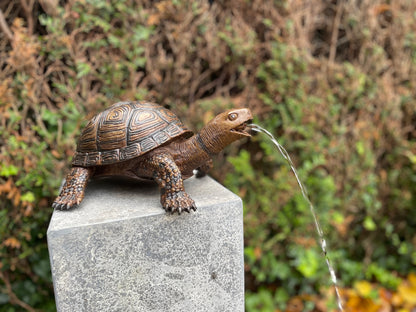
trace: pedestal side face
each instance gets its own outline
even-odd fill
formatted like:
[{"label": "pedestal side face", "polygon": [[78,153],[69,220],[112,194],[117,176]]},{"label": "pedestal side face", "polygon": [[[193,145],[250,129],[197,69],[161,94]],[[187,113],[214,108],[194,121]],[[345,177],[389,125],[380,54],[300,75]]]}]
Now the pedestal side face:
[{"label": "pedestal side face", "polygon": [[195,201],[198,209],[195,213],[176,215],[166,214],[160,205],[158,187],[117,181],[98,181],[88,187],[85,200],[78,209],[68,212],[54,211],[48,231],[48,242],[58,311],[234,311],[244,311],[243,231],[242,204],[239,198],[210,178],[192,179],[185,182],[185,188]]}]

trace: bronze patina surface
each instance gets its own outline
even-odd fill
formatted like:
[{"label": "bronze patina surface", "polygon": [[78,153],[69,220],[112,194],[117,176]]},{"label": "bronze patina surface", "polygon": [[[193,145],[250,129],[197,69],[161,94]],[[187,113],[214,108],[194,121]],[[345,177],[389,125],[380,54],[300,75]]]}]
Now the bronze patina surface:
[{"label": "bronze patina surface", "polygon": [[166,211],[177,212],[196,210],[195,203],[185,191],[182,180],[192,176],[195,169],[199,172],[198,176],[204,175],[212,166],[211,157],[234,141],[251,135],[245,131],[247,121],[252,119],[251,111],[245,108],[229,110],[218,115],[213,119],[195,135],[169,110],[157,104],[148,102],[121,102],[115,104],[92,118],[81,133],[72,163],[72,168],[59,195],[53,203],[53,207],[61,210],[70,209],[80,204],[84,196],[85,188],[88,182],[89,178],[101,176],[125,176],[141,179],[154,179],[161,189],[161,204]]}]

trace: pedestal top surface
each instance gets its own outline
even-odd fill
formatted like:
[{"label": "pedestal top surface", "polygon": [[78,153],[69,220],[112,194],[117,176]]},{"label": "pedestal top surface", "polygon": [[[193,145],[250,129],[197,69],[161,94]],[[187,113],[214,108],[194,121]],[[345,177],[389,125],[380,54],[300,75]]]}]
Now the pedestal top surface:
[{"label": "pedestal top surface", "polygon": [[[107,178],[90,181],[87,187],[85,197],[81,204],[77,208],[67,211],[61,211],[55,210],[52,216],[48,230],[48,232],[62,230],[77,227],[88,226],[93,224],[113,222],[127,219],[166,214],[160,203],[160,193],[156,184],[151,182],[145,182],[115,178]],[[239,197],[221,185],[210,177],[198,178],[193,177],[185,181],[185,190],[194,200],[198,209],[203,209],[204,206],[208,206],[223,202],[240,200]]]}]

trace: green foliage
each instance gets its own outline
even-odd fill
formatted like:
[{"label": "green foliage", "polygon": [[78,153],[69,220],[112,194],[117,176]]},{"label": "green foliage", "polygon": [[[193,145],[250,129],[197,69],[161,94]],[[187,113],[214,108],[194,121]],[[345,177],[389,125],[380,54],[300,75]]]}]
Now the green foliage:
[{"label": "green foliage", "polygon": [[[261,91],[260,98],[274,112],[258,123],[273,133],[294,158],[301,178],[307,187],[328,242],[329,254],[343,284],[350,285],[356,280],[364,279],[377,281],[386,287],[394,289],[400,281],[392,270],[405,274],[414,267],[415,248],[409,241],[416,236],[414,229],[404,233],[390,217],[398,218],[403,213],[411,213],[406,207],[415,200],[412,166],[409,161],[402,169],[409,174],[401,184],[409,196],[399,203],[394,196],[385,199],[380,190],[387,186],[380,175],[380,152],[388,144],[400,144],[397,137],[388,143],[392,131],[387,111],[393,112],[398,108],[390,103],[376,107],[371,106],[380,88],[372,77],[360,71],[350,63],[345,63],[334,71],[334,81],[330,87],[325,81],[317,82],[309,79],[314,68],[307,55],[291,46],[280,43],[272,46],[272,58],[260,65],[257,74]],[[235,168],[235,173],[229,173],[224,184],[243,196],[245,205],[246,267],[256,284],[277,284],[285,288],[290,296],[313,290],[318,292],[322,284],[329,285],[330,277],[314,235],[313,220],[307,205],[300,195],[298,187],[282,156],[268,139],[257,135],[247,147],[252,153],[242,150],[238,156],[228,157]],[[277,302],[271,295],[251,294],[247,306],[249,311],[272,311]],[[346,112],[351,116],[357,116],[357,128],[345,128],[343,124]],[[396,175],[393,163],[383,162],[383,171]],[[256,300],[275,303],[266,308],[256,304]],[[354,131],[363,131],[361,135],[355,136]],[[365,254],[369,265],[362,262]],[[381,119],[370,119],[385,114]],[[336,232],[343,236],[346,240],[340,239]],[[384,239],[383,248],[378,244]]]},{"label": "green foliage", "polygon": [[0,172],[0,176],[6,177],[13,176],[17,175],[17,174],[19,170],[16,166],[12,165],[8,165],[4,164],[5,165],[2,165]]},{"label": "green foliage", "polygon": [[[275,301],[271,293],[271,292],[266,289],[260,289],[256,294],[248,293],[246,296],[246,309],[254,311],[265,312],[269,311],[273,311],[275,308]],[[288,299],[287,297],[283,299]]]},{"label": "green foliage", "polygon": [[[334,8],[340,4],[313,1],[303,10],[286,2],[215,1],[210,7],[209,2],[167,1],[151,2],[93,0],[73,2],[54,7],[50,14],[43,6],[47,1],[37,2],[32,11],[22,8],[13,11],[0,5],[14,37],[13,42],[1,36],[0,79],[0,301],[0,311],[55,310],[45,235],[51,212],[50,206],[68,166],[81,128],[92,114],[119,100],[149,99],[170,107],[190,126],[199,127],[219,111],[236,106],[246,106],[252,109],[256,122],[273,133],[290,154],[308,191],[324,231],[331,259],[343,286],[352,286],[361,280],[376,282],[391,290],[400,287],[402,278],[415,269],[416,261],[416,211],[416,137],[415,130],[416,42],[414,16],[416,4],[400,0],[393,11],[390,4],[377,5],[366,1],[343,5],[341,15],[337,17]],[[308,296],[323,295],[330,285],[330,278],[317,238],[312,216],[287,163],[265,136],[258,134],[239,147],[236,143],[216,159],[215,177],[243,198],[245,230],[246,311],[271,311],[289,309],[292,299],[302,302],[304,311],[323,310]],[[328,311],[336,305],[328,299]]]},{"label": "green foliage", "polygon": [[[145,25],[137,10],[132,10],[125,1],[118,1],[111,5],[105,0],[87,4],[77,3],[67,11],[62,7],[58,7],[56,16],[39,15],[39,19],[42,35],[31,37],[21,20],[15,18],[13,31],[16,39],[15,45],[8,52],[8,70],[0,91],[0,113],[1,119],[0,194],[1,198],[0,223],[0,300],[3,304],[0,311],[16,311],[33,308],[53,312],[55,308],[46,240],[46,229],[51,215],[50,202],[56,195],[74,149],[76,138],[85,122],[85,115],[108,104],[107,96],[120,97],[123,91],[128,90],[129,79],[138,80],[129,73],[145,66],[144,49],[140,44],[152,34],[152,28]],[[133,93],[133,97],[142,97],[146,94],[140,88]],[[21,66],[22,60],[27,60],[29,65]],[[110,23],[118,23],[117,27]]]}]

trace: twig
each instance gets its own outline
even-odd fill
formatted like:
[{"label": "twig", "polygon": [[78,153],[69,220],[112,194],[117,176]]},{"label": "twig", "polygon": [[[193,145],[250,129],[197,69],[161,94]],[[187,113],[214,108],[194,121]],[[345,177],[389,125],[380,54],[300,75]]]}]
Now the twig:
[{"label": "twig", "polygon": [[25,12],[26,18],[27,18],[28,28],[28,32],[30,35],[33,34],[34,28],[34,20],[32,14],[32,12],[34,4],[34,0],[20,0],[20,2]]},{"label": "twig", "polygon": [[337,42],[339,30],[339,27],[341,19],[343,6],[343,2],[341,1],[340,1],[337,7],[336,14],[334,20],[332,33],[331,38],[331,43],[329,55],[329,62],[332,63],[334,62],[336,54]]},{"label": "twig", "polygon": [[26,303],[20,300],[15,294],[12,289],[12,287],[8,278],[5,273],[0,271],[0,278],[4,283],[6,287],[6,292],[9,298],[11,304],[20,306],[30,312],[36,312],[36,310],[32,307]]},{"label": "twig", "polygon": [[38,1],[43,9],[48,15],[56,17],[59,13],[58,8],[58,0],[38,0]]},{"label": "twig", "polygon": [[8,25],[5,18],[3,13],[1,9],[0,10],[0,28],[6,36],[7,37],[9,41],[13,41],[13,34]]}]

